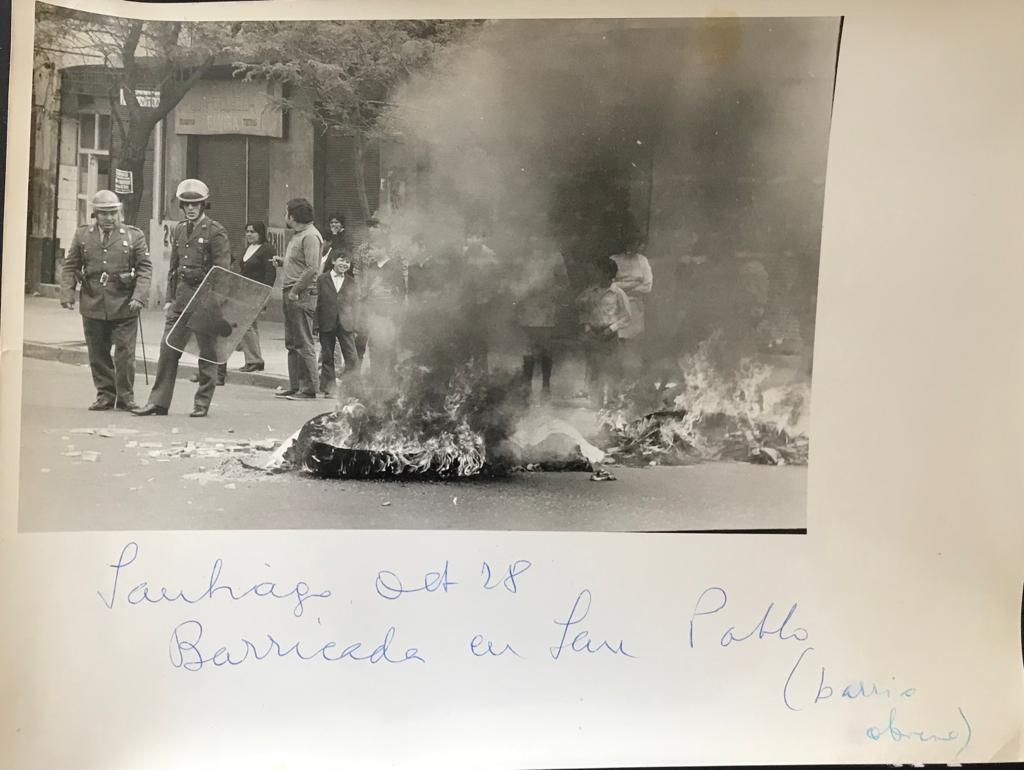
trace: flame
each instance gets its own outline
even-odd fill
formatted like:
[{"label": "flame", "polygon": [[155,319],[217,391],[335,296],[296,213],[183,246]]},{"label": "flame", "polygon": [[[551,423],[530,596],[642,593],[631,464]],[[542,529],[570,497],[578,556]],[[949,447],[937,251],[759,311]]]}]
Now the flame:
[{"label": "flame", "polygon": [[445,387],[441,387],[440,371],[420,365],[408,365],[400,372],[397,390],[382,398],[369,389],[345,399],[334,413],[320,416],[309,421],[306,441],[297,441],[294,461],[309,471],[320,475],[361,476],[435,475],[439,477],[466,477],[480,474],[486,468],[488,437],[494,442],[507,436],[511,421],[502,415],[505,388],[501,380],[465,364],[455,370]]},{"label": "flame", "polygon": [[633,384],[599,417],[615,446],[608,450],[621,461],[666,462],[690,462],[714,459],[740,459],[774,465],[806,463],[808,447],[805,422],[810,389],[803,383],[769,387],[774,371],[770,365],[747,358],[740,359],[734,370],[727,373],[714,363],[717,347],[721,342],[721,332],[716,332],[680,361],[680,383]]}]

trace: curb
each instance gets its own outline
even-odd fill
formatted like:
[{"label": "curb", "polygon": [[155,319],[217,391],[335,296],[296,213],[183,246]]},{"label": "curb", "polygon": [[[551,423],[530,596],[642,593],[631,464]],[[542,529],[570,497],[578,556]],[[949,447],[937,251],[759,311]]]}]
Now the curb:
[{"label": "curb", "polygon": [[[73,365],[85,365],[89,364],[88,353],[84,348],[70,347],[39,342],[23,341],[23,357],[53,361]],[[265,388],[275,388],[282,385],[287,387],[288,380],[287,376],[263,373],[248,373],[228,371],[228,383],[246,385]],[[180,363],[178,369],[177,379],[189,378],[197,372],[198,367],[192,364]],[[144,374],[144,369],[141,358],[136,356],[136,374]],[[150,376],[155,376],[155,360],[150,365]]]}]

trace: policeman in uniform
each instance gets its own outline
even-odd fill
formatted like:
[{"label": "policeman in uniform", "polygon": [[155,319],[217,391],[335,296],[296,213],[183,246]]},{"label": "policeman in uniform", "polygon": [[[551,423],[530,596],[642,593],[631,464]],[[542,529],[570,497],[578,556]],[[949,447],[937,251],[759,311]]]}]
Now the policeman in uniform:
[{"label": "policeman in uniform", "polygon": [[[186,179],[179,184],[176,194],[185,219],[177,224],[172,234],[168,282],[165,329],[160,351],[155,381],[146,406],[133,412],[138,416],[166,415],[171,402],[181,353],[167,345],[167,336],[210,269],[216,265],[229,270],[231,256],[228,236],[224,226],[206,216],[210,188],[199,179]],[[194,397],[194,407],[190,417],[206,417],[216,385],[218,364],[199,358],[199,384]],[[201,355],[213,348],[210,341],[197,335]]]},{"label": "policeman in uniform", "polygon": [[120,202],[116,194],[108,190],[100,190],[92,197],[91,206],[95,222],[78,228],[63,264],[61,275],[61,306],[73,311],[76,299],[76,288],[80,285],[80,307],[92,376],[97,392],[97,399],[88,409],[96,411],[113,409],[134,410],[139,408],[134,401],[135,353],[140,309],[145,307],[151,280],[152,268],[146,239],[140,229],[119,223]]}]

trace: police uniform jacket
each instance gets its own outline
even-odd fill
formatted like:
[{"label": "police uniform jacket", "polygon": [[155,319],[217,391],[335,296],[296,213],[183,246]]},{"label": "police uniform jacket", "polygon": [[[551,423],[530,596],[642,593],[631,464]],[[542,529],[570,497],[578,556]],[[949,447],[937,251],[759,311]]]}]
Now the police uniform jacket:
[{"label": "police uniform jacket", "polygon": [[74,302],[76,287],[81,286],[80,311],[83,316],[96,319],[113,320],[127,319],[136,316],[129,308],[129,300],[136,299],[145,306],[149,292],[152,272],[152,266],[145,237],[140,229],[124,224],[115,225],[104,244],[103,234],[97,223],[78,227],[64,261],[61,276],[62,302]]},{"label": "police uniform jacket", "polygon": [[232,266],[228,234],[222,225],[203,214],[194,224],[192,235],[188,235],[187,221],[178,222],[172,234],[166,301],[172,303],[172,312],[182,312],[208,271],[215,266],[230,270]]}]

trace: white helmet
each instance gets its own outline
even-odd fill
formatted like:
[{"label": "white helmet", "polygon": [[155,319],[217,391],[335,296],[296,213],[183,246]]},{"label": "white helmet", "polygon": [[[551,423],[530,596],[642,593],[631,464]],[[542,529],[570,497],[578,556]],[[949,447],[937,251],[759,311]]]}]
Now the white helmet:
[{"label": "white helmet", "polygon": [[209,197],[209,189],[207,185],[198,179],[185,179],[178,185],[175,197],[182,202],[197,202],[206,201]]},{"label": "white helmet", "polygon": [[93,211],[120,211],[121,203],[118,197],[113,191],[103,189],[96,192],[91,200],[91,207]]}]

